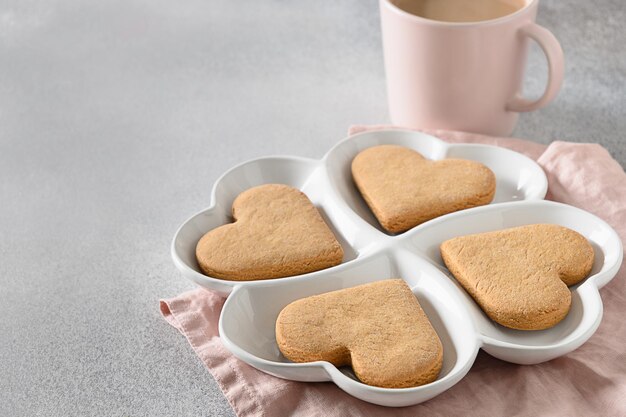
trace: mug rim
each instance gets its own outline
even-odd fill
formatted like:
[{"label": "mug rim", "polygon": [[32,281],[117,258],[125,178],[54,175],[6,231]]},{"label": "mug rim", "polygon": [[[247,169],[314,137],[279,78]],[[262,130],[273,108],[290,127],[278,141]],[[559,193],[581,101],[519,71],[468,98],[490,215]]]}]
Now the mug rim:
[{"label": "mug rim", "polygon": [[514,19],[519,15],[523,14],[527,10],[540,0],[523,0],[527,3],[523,7],[512,13],[494,19],[466,22],[452,22],[436,20],[423,17],[410,13],[402,9],[392,2],[392,0],[379,0],[393,12],[403,17],[415,20],[420,23],[428,24],[436,26],[466,27],[470,26],[489,25],[503,23]]}]

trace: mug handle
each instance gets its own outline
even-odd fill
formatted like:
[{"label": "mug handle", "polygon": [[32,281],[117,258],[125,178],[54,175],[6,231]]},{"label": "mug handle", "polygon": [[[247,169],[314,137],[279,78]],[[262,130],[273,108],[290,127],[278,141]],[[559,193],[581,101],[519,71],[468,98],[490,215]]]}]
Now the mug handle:
[{"label": "mug handle", "polygon": [[521,28],[520,31],[522,35],[527,36],[534,40],[542,49],[547,58],[549,71],[548,82],[544,93],[538,100],[529,100],[517,95],[507,103],[506,108],[508,111],[519,112],[527,112],[539,109],[550,103],[556,96],[561,86],[563,80],[564,66],[564,59],[562,49],[558,41],[552,33],[546,29],[536,24],[532,23]]}]

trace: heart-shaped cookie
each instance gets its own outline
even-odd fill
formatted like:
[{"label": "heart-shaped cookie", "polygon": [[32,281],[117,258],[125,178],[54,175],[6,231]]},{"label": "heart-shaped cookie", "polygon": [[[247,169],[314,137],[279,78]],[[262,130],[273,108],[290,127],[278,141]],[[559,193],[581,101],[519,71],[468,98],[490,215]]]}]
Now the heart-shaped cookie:
[{"label": "heart-shaped cookie", "polygon": [[300,299],[286,306],[278,316],[276,324],[276,339],[280,350],[285,357],[295,362],[327,361],[339,367],[351,365],[356,376],[366,384],[389,388],[411,387],[428,383],[436,379],[442,366],[443,348],[438,336],[407,284],[402,279],[390,279]]},{"label": "heart-shaped cookie", "polygon": [[427,160],[419,153],[411,149],[395,145],[382,145],[369,148],[359,153],[352,162],[352,175],[357,187],[372,211],[384,229],[392,233],[400,233],[426,221],[445,214],[490,203],[494,197],[496,184],[495,176],[491,170],[482,164],[474,161],[459,159]]},{"label": "heart-shaped cookie", "polygon": [[491,319],[504,326],[520,330],[537,330],[549,328],[563,320],[569,311],[571,303],[571,293],[567,286],[577,284],[590,273],[594,260],[594,251],[587,239],[575,231],[561,226],[549,224],[535,224],[497,231],[459,237],[443,242],[440,248],[442,257],[448,269]]},{"label": "heart-shaped cookie", "polygon": [[230,280],[256,280],[283,277],[302,274],[330,267],[341,263],[343,256],[343,249],[317,210],[305,194],[294,188],[279,184],[268,184],[252,188],[240,194],[233,203],[232,210],[234,222],[217,228],[205,234],[198,243],[196,249],[196,257],[201,270],[208,276]]}]

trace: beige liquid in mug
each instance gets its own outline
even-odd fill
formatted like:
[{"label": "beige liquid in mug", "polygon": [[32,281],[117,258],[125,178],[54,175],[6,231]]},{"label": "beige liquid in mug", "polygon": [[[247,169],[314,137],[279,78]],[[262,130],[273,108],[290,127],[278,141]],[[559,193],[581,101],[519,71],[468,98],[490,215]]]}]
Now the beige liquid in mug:
[{"label": "beige liquid in mug", "polygon": [[392,3],[401,9],[414,15],[433,20],[449,22],[474,22],[494,19],[511,14],[527,5],[525,0],[392,0]]}]

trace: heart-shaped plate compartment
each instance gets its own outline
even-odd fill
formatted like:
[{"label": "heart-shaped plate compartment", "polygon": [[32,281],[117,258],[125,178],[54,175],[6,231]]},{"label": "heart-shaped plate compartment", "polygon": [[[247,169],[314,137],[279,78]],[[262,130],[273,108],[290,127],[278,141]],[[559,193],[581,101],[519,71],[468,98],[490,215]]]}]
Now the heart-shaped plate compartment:
[{"label": "heart-shaped plate compartment", "polygon": [[[384,144],[400,145],[416,150],[428,159],[461,158],[479,161],[489,167],[496,175],[497,187],[492,205],[504,202],[544,199],[547,189],[547,180],[542,170],[535,162],[520,154],[506,149],[493,146],[470,144],[448,144],[434,137],[419,132],[400,130],[387,130],[360,134],[345,139],[332,148],[321,160],[293,157],[269,157],[252,160],[234,167],[219,178],[213,187],[210,207],[192,216],[177,231],[172,242],[171,251],[174,263],[184,276],[201,286],[228,295],[236,285],[259,285],[264,281],[230,281],[207,276],[200,271],[195,256],[196,244],[206,232],[231,221],[230,217],[232,202],[238,194],[254,186],[270,183],[280,183],[290,185],[303,191],[320,211],[324,219],[333,231],[344,250],[343,263],[325,271],[341,271],[359,258],[376,251],[400,236],[390,236],[384,232],[360,195],[353,182],[350,168],[352,160],[358,152],[372,146]],[[323,270],[302,275],[301,277],[317,277]],[[272,280],[278,282],[292,280],[293,276]]]},{"label": "heart-shaped plate compartment", "polygon": [[[366,401],[387,406],[407,406],[428,400],[454,385],[470,370],[479,348],[500,359],[521,364],[533,364],[552,359],[576,349],[594,333],[602,318],[602,304],[598,290],[615,276],[621,264],[623,251],[620,239],[612,228],[596,216],[574,207],[547,201],[526,201],[524,202],[496,204],[458,212],[427,222],[402,235],[385,239],[385,246],[362,256],[340,269],[321,271],[314,280],[306,276],[295,277],[289,281],[266,281],[255,286],[237,286],[226,302],[220,318],[219,331],[225,346],[240,359],[263,371],[279,377],[301,381],[332,381],[349,394]],[[389,389],[368,386],[358,381],[349,368],[338,369],[328,362],[290,363],[280,354],[275,339],[275,321],[282,308],[296,299],[383,279],[402,277],[412,289],[443,343],[443,368],[437,380],[429,384],[413,388]],[[520,331],[504,328],[489,320],[472,299],[446,270],[439,254],[439,246],[443,241],[456,236],[489,231],[535,223],[553,223],[576,230],[588,239],[594,248],[595,260],[591,275],[572,288],[572,305],[566,319],[551,329],[539,331]]]},{"label": "heart-shaped plate compartment", "polygon": [[547,191],[547,180],[543,171],[534,161],[514,151],[494,146],[478,144],[449,144],[428,135],[412,131],[400,130],[388,130],[362,133],[339,142],[323,159],[331,189],[344,208],[350,211],[380,232],[387,234],[378,222],[357,189],[353,182],[351,172],[351,163],[358,153],[368,148],[379,145],[398,145],[415,150],[427,159],[436,160],[455,158],[478,161],[492,170],[496,177],[496,192],[492,204],[514,201],[543,199]]}]

